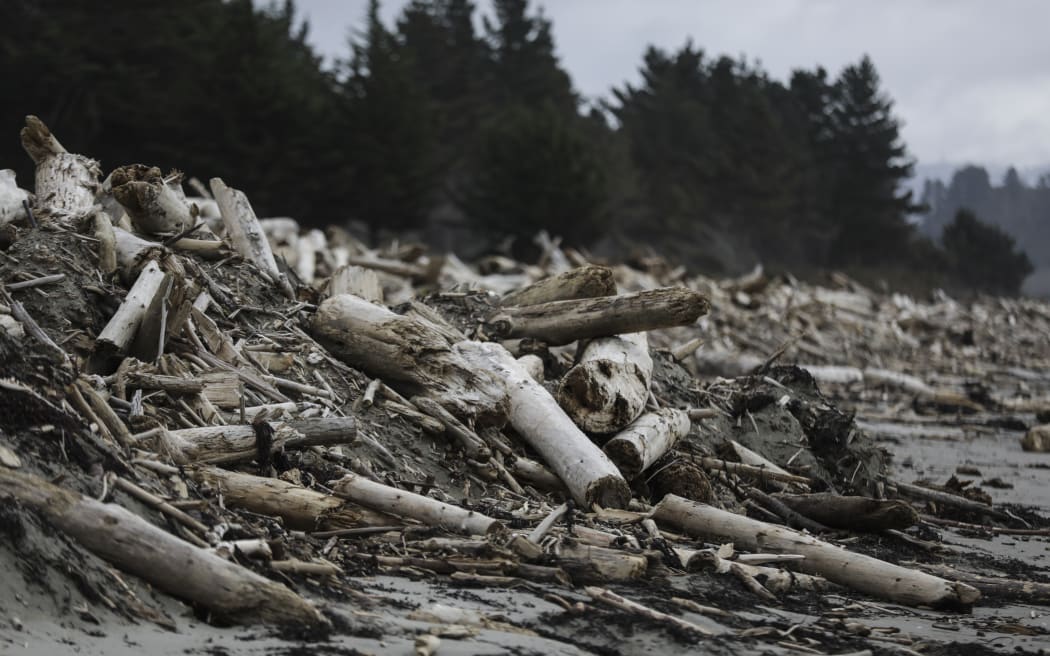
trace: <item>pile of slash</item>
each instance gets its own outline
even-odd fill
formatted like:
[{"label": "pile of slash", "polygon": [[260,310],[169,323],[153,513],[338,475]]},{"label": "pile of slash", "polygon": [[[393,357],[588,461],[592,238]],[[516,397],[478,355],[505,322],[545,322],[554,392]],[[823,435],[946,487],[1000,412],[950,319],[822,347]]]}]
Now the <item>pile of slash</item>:
[{"label": "pile of slash", "polygon": [[[1000,576],[977,551],[945,545],[940,532],[1046,541],[1050,520],[1028,507],[998,504],[973,480],[904,481],[884,446],[933,432],[949,442],[977,431],[1017,431],[1027,453],[1048,449],[1050,430],[1038,422],[1050,405],[1050,306],[1034,301],[986,299],[963,305],[943,295],[927,302],[870,290],[840,275],[824,288],[761,272],[722,282],[690,275],[654,256],[608,267],[541,234],[536,265],[491,255],[471,265],[408,243],[372,250],[340,229],[302,231],[293,219],[258,219],[244,195],[215,178],[208,185],[139,164],[103,174],[97,162],[68,152],[38,119],[29,116],[21,140],[37,166],[34,196],[0,174],[0,563],[0,644],[33,646],[32,614],[68,615],[79,631],[136,635],[131,626],[215,637],[237,625],[263,625],[280,645],[307,640],[318,653],[625,653],[668,650],[735,653],[955,653],[949,641],[856,619],[872,608],[883,616],[923,609],[947,625],[983,606],[1050,604],[1050,578],[1013,561],[1013,576]],[[1017,634],[1039,635],[1039,625],[1018,625]],[[982,642],[968,653],[1004,647]],[[1013,437],[1000,448],[1022,452]]]}]

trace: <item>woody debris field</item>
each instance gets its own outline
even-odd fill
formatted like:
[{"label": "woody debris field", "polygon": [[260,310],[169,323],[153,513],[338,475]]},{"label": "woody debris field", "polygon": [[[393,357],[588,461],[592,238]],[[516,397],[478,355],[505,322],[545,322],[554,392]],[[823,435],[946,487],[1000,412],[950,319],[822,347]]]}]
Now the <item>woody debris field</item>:
[{"label": "woody debris field", "polygon": [[540,233],[535,263],[493,255],[470,262],[408,242],[370,248],[343,229],[308,230],[291,218],[258,218],[232,172],[206,183],[138,163],[107,170],[85,155],[69,153],[39,119],[29,116],[20,138],[37,169],[33,186],[0,171],[0,652],[64,654],[686,654],[923,654],[1050,653],[1050,304],[988,296],[962,302],[940,292],[923,299],[867,287],[836,273],[820,286],[761,270],[727,281],[698,276],[657,256],[607,263]]}]

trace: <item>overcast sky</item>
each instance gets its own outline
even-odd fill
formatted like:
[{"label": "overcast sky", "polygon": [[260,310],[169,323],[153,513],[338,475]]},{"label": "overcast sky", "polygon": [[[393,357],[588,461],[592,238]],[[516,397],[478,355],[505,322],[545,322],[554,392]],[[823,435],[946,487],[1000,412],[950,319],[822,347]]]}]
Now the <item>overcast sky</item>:
[{"label": "overcast sky", "polygon": [[[1011,163],[1025,169],[1050,166],[1050,0],[696,0],[547,0],[540,3],[552,21],[558,52],[579,91],[589,97],[606,96],[610,88],[636,78],[642,54],[649,43],[673,51],[690,39],[710,54],[744,55],[759,62],[775,79],[786,80],[792,69],[825,66],[833,75],[868,52],[872,58],[904,124],[904,140],[926,170],[939,163],[981,162],[996,171]],[[345,57],[348,30],[360,27],[368,0],[298,0],[299,11],[310,20],[310,40],[328,57]],[[390,25],[406,1],[384,0],[383,19]],[[489,0],[478,0],[479,10],[488,12]]]}]

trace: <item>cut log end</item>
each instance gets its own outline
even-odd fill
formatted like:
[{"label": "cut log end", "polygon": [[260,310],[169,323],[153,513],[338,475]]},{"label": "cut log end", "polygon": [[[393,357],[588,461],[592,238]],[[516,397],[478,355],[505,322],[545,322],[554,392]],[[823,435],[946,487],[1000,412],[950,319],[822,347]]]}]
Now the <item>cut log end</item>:
[{"label": "cut log end", "polygon": [[605,476],[592,481],[586,489],[586,499],[589,504],[597,504],[605,508],[626,508],[631,498],[631,492],[625,480],[617,476]]}]

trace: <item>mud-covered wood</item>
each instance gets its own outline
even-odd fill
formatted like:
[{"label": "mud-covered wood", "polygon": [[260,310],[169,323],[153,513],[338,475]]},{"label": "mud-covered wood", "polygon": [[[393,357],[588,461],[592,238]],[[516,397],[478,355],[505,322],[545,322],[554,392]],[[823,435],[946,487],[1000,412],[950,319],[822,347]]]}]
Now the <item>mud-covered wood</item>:
[{"label": "mud-covered wood", "polygon": [[959,609],[971,607],[981,596],[978,590],[966,584],[937,577],[860,554],[854,553],[786,527],[766,523],[669,494],[654,509],[651,515],[654,519],[682,530],[695,537],[731,541],[738,547],[758,552],[801,554],[806,558],[795,565],[800,571],[822,576],[835,583],[897,603]]},{"label": "mud-covered wood", "polygon": [[577,363],[561,378],[556,397],[560,405],[580,428],[591,433],[606,434],[620,431],[641,415],[649,398],[653,367],[645,333],[632,333],[614,337],[595,339],[586,346]]},{"label": "mud-covered wood", "polygon": [[167,235],[179,233],[193,226],[193,219],[189,206],[166,181],[159,168],[137,164],[117,168],[110,174],[109,181],[112,195],[126,211],[136,229],[146,234]]},{"label": "mud-covered wood", "polygon": [[704,294],[682,287],[669,287],[654,290],[597,298],[558,301],[523,307],[504,307],[501,312],[490,320],[490,329],[495,339],[531,337],[552,345],[567,344],[580,339],[604,337],[691,324],[708,311],[709,303]]},{"label": "mud-covered wood", "polygon": [[595,265],[588,265],[569,270],[563,273],[547,277],[503,296],[502,303],[506,307],[535,305],[554,301],[580,299],[610,296],[616,294],[616,286],[612,270],[607,267]]},{"label": "mud-covered wood", "polygon": [[317,625],[327,623],[313,605],[285,586],[265,578],[206,549],[199,548],[155,526],[119,505],[102,503],[58,487],[39,477],[0,468],[0,496],[36,510],[52,524],[93,553],[125,571],[174,596],[199,605],[225,619],[247,623],[270,623],[300,625]]},{"label": "mud-covered wood", "polygon": [[919,522],[919,515],[910,504],[901,500],[876,499],[858,496],[846,496],[828,493],[794,495],[790,494],[777,494],[771,495],[795,512],[828,527],[856,531],[874,532],[893,529],[902,530]]}]

